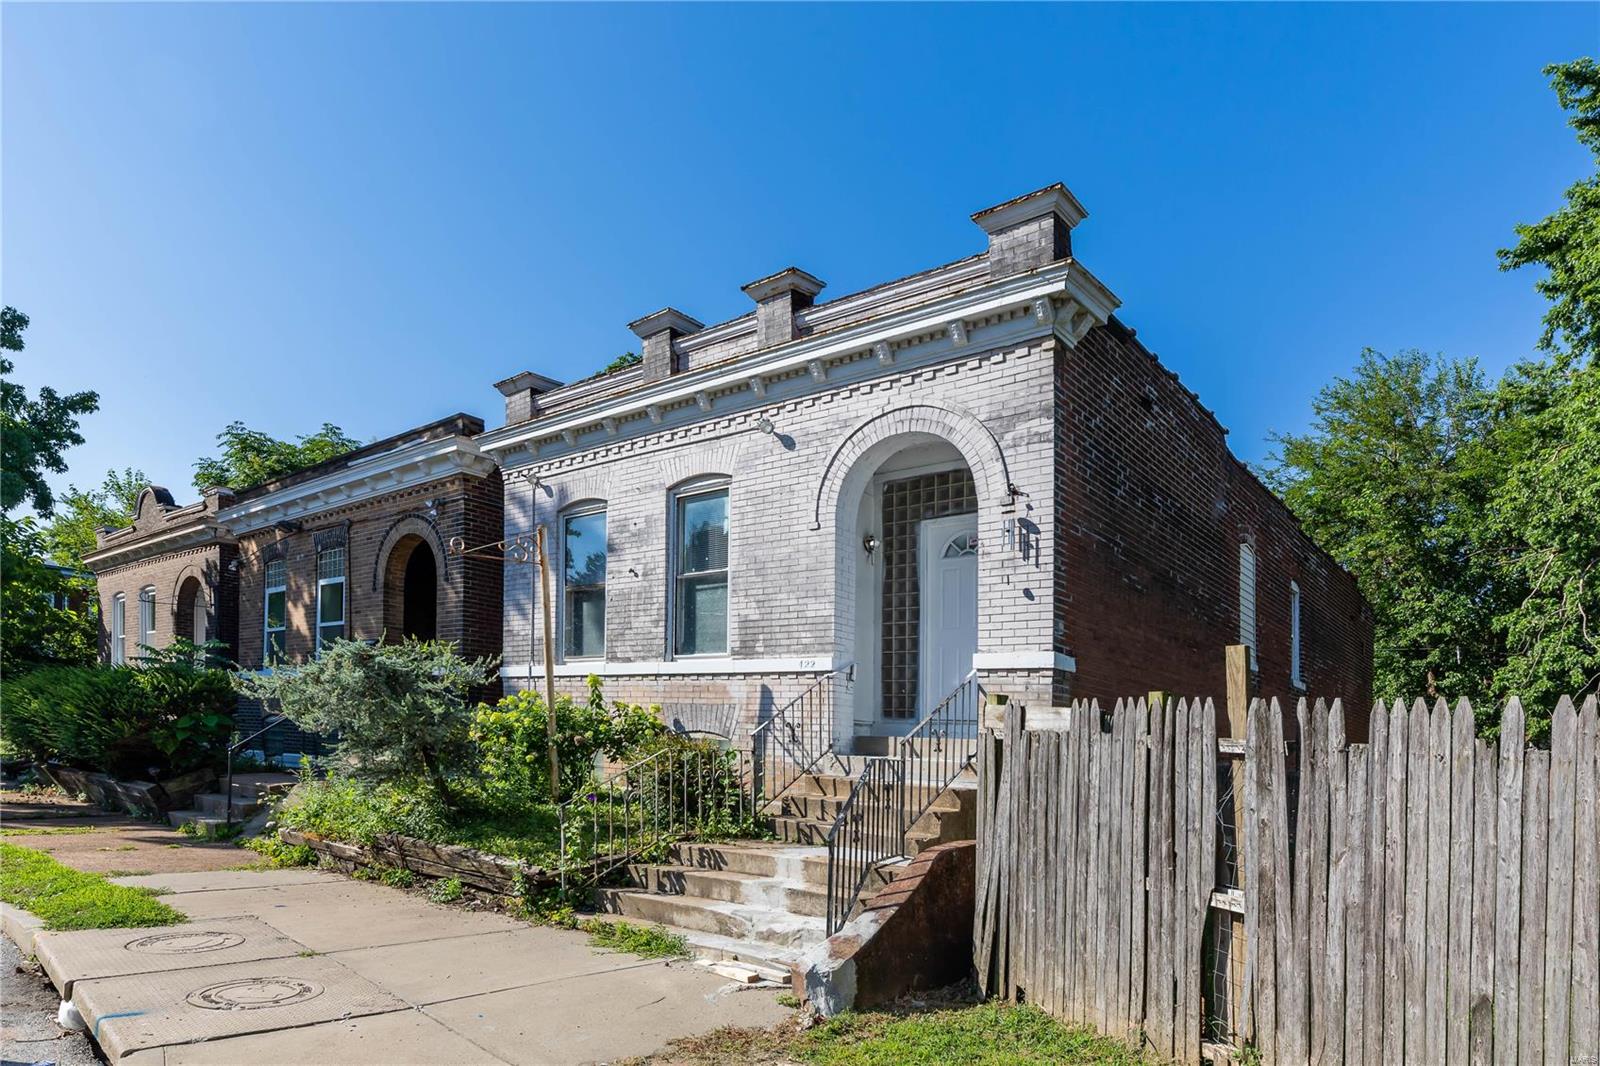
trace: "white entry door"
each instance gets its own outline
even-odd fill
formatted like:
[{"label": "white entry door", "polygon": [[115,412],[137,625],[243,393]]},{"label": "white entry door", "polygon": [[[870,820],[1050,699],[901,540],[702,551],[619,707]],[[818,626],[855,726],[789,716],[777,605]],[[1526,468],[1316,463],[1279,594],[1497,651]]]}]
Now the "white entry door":
[{"label": "white entry door", "polygon": [[919,524],[919,574],[920,596],[919,640],[919,718],[935,708],[970,672],[977,643],[978,623],[977,592],[978,539],[976,513],[947,518],[925,520]]}]

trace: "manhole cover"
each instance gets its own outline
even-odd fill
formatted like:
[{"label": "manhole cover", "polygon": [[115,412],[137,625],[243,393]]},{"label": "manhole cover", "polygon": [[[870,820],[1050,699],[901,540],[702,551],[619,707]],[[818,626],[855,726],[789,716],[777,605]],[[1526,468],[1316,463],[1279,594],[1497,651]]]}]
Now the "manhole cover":
[{"label": "manhole cover", "polygon": [[185,1000],[193,1006],[211,1010],[245,1010],[284,1006],[309,1000],[319,996],[324,990],[321,986],[308,981],[287,977],[265,977],[233,980],[219,983],[189,993]]},{"label": "manhole cover", "polygon": [[245,943],[245,938],[237,933],[218,931],[195,931],[190,932],[159,934],[138,938],[127,943],[124,948],[132,952],[171,955],[208,952],[236,947]]}]

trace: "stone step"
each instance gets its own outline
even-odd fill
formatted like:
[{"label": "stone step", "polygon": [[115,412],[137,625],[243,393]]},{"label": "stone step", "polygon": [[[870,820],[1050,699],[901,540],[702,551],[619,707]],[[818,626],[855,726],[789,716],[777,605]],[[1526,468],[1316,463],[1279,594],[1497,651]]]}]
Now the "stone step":
[{"label": "stone step", "polygon": [[[166,816],[170,826],[180,829],[190,823],[197,825],[205,837],[213,837],[228,825],[225,816],[194,809],[169,811]],[[236,816],[234,820],[235,825],[241,825],[243,820]]]},{"label": "stone step", "polygon": [[[847,800],[848,792],[844,795],[823,795],[802,791],[790,791],[780,797],[778,814],[791,817],[798,817],[831,824],[836,819]],[[960,809],[960,801],[953,793],[946,791],[929,806],[929,812],[953,812]],[[906,803],[905,808],[908,815],[914,811],[914,803]]]},{"label": "stone step", "polygon": [[629,876],[634,886],[657,894],[686,896],[745,905],[813,917],[826,917],[826,888],[776,877],[666,865],[636,865],[629,867]]},{"label": "stone step", "polygon": [[[832,824],[792,817],[780,816],[772,819],[774,833],[779,840],[796,844],[815,846],[825,845]],[[930,819],[905,835],[906,849],[913,855],[924,848],[940,841],[940,831],[936,820]],[[891,834],[879,841],[884,849],[892,853],[900,850],[898,834]]]},{"label": "stone step", "polygon": [[617,914],[598,913],[590,917],[602,921],[622,921],[646,925],[684,938],[694,956],[699,959],[740,963],[767,970],[773,979],[788,980],[794,966],[804,955],[805,948],[789,948],[767,942],[739,939],[701,930],[684,928],[653,921],[645,921]]},{"label": "stone step", "polygon": [[782,877],[788,880],[825,887],[827,879],[827,856],[824,848],[764,842],[714,843],[680,842],[668,848],[667,860],[671,865],[708,870],[719,870],[765,877]]},{"label": "stone step", "polygon": [[636,888],[602,888],[597,891],[598,908],[603,912],[656,923],[680,929],[709,933],[736,940],[773,945],[792,950],[801,950],[825,939],[825,920],[821,917],[793,915],[769,908],[682,895],[660,895]]},{"label": "stone step", "polygon": [[[226,818],[228,804],[227,797],[220,793],[204,793],[193,796],[194,809],[206,814]],[[233,798],[232,805],[235,820],[246,819],[266,806],[266,799],[236,794]]]}]

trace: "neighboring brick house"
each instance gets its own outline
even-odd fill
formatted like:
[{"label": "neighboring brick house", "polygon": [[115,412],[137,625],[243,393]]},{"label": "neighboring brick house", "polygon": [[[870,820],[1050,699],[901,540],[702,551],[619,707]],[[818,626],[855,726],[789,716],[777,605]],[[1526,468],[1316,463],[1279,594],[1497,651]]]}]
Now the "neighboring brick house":
[{"label": "neighboring brick house", "polygon": [[[451,540],[474,546],[501,536],[501,475],[472,439],[484,426],[476,416],[458,414],[387,438],[270,482],[238,490],[213,489],[197,504],[178,509],[165,489],[151,487],[141,494],[132,528],[102,535],[99,549],[85,561],[95,570],[101,602],[103,660],[115,662],[130,654],[150,618],[152,646],[168,645],[174,633],[221,639],[242,669],[307,660],[322,641],[337,638],[396,641],[408,636],[453,640],[467,656],[499,656],[501,645],[501,567],[498,562],[452,555]],[[241,704],[240,730],[249,733],[261,720],[259,706]]]},{"label": "neighboring brick house", "polygon": [[[832,713],[837,741],[901,734],[974,668],[986,686],[1038,706],[1159,689],[1221,696],[1225,644],[1253,645],[1263,692],[1369,698],[1372,618],[1351,577],[1307,539],[1283,505],[1227,450],[1224,429],[1113,315],[1119,300],[1071,255],[1071,231],[1085,211],[1059,183],[972,216],[987,235],[987,251],[833,301],[814,303],[824,283],[794,267],[744,286],[756,308],[711,328],[670,307],[630,324],[644,345],[641,364],[566,386],[527,372],[501,382],[508,423],[477,438],[508,474],[506,538],[546,525],[554,537],[557,677],[567,691],[599,673],[614,697],[664,704],[729,704],[745,732],[825,674],[849,672],[848,692]],[[512,687],[539,678],[540,623],[527,566],[507,565],[502,678]]]},{"label": "neighboring brick house", "polygon": [[98,599],[99,644],[101,660],[115,664],[137,660],[141,646],[164,649],[179,636],[196,642],[221,641],[229,658],[236,652],[238,635],[237,551],[233,537],[217,516],[233,499],[228,489],[210,489],[199,502],[179,507],[168,489],[150,485],[137,496],[131,525],[122,529],[97,531],[97,549],[85,557],[85,565],[95,576]]}]

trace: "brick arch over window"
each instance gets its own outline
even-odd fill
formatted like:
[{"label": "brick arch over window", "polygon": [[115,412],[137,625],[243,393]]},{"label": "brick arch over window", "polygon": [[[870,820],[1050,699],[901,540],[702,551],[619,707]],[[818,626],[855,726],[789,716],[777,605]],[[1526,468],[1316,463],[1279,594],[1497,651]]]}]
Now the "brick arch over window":
[{"label": "brick arch over window", "polygon": [[[417,635],[427,638],[442,636],[451,616],[450,605],[448,558],[436,527],[422,515],[411,514],[396,519],[386,531],[374,560],[373,590],[381,591],[382,631],[385,642],[396,642],[408,633],[408,620],[414,608],[419,610]],[[431,557],[432,567],[424,566],[420,575],[413,565],[419,552],[426,553],[424,559]],[[418,579],[432,585],[431,590],[410,587]],[[414,597],[427,596],[428,590],[433,594],[416,605]]]},{"label": "brick arch over window", "polygon": [[168,600],[171,605],[174,638],[193,639],[196,629],[195,611],[200,611],[208,614],[211,606],[207,592],[215,576],[207,574],[199,564],[189,562],[178,574],[172,585],[172,591]]},{"label": "brick arch over window", "polygon": [[975,416],[955,408],[924,403],[894,408],[874,416],[857,425],[830,455],[817,488],[812,529],[820,531],[825,520],[836,521],[840,499],[854,501],[872,475],[871,465],[858,462],[864,454],[882,442],[898,436],[921,433],[946,440],[962,454],[976,482],[981,507],[1010,503],[1010,478],[1003,451],[993,433]]}]

